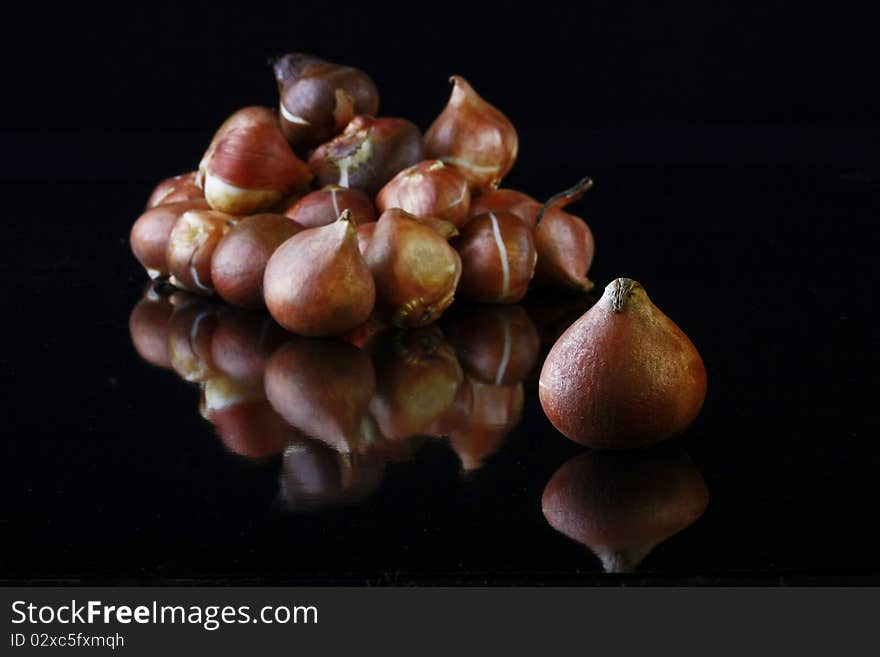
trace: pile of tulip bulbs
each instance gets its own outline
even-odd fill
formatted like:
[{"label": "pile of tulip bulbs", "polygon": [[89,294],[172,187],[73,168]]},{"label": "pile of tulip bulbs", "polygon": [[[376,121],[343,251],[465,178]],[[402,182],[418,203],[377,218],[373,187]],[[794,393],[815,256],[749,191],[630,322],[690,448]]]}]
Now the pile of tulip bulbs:
[{"label": "pile of tulip bulbs", "polygon": [[[543,203],[520,191],[498,188],[517,158],[518,136],[507,116],[485,100],[460,76],[453,76],[450,100],[425,133],[405,118],[379,117],[379,93],[366,72],[303,54],[287,54],[272,65],[279,92],[278,110],[255,106],[237,110],[219,127],[195,170],[160,182],[130,232],[131,249],[152,278],[161,278],[190,293],[219,297],[226,303],[246,309],[265,309],[278,324],[300,337],[347,337],[371,322],[407,329],[434,324],[458,297],[487,304],[516,304],[534,284],[588,292],[594,285],[587,276],[595,253],[593,235],[585,222],[565,209],[593,185],[588,177]],[[705,394],[706,376],[700,355],[680,329],[651,303],[641,285],[621,277],[608,285],[600,301],[568,329],[548,355],[540,379],[540,401],[552,423],[570,439],[598,448],[624,448],[652,444],[680,432],[698,415]]]}]

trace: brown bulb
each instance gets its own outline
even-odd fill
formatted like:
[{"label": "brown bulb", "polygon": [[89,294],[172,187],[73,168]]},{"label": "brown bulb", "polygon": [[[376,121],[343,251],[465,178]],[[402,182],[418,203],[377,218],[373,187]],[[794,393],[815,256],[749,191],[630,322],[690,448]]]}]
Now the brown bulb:
[{"label": "brown bulb", "polygon": [[429,158],[442,160],[459,168],[468,180],[472,188],[483,191],[497,188],[501,180],[511,169],[516,159],[518,150],[518,138],[515,128],[508,118],[478,95],[465,79],[454,75],[450,80],[454,86],[448,105],[430,127],[425,136],[425,149]]},{"label": "brown bulb", "polygon": [[464,308],[444,327],[466,371],[482,382],[500,385],[510,385],[523,381],[532,370],[537,362],[540,345],[538,333],[527,312],[519,305],[506,306],[477,306]]},{"label": "brown bulb", "polygon": [[687,336],[651,302],[642,286],[631,279],[619,278],[607,286],[601,299],[563,334],[549,352],[540,375],[539,392],[542,407],[553,425],[571,440],[594,448],[619,449],[639,447],[658,442],[683,431],[698,415],[706,393],[706,372],[701,357]]},{"label": "brown bulb", "polygon": [[178,220],[188,210],[209,210],[207,202],[202,199],[179,202],[160,205],[146,211],[135,221],[130,233],[130,246],[133,253],[152,279],[169,275],[168,260],[168,245],[171,232]]},{"label": "brown bulb", "polygon": [[286,509],[294,511],[306,511],[353,503],[361,500],[378,487],[382,480],[384,472],[384,461],[373,454],[340,453],[318,441],[300,438],[287,445],[283,456],[279,495]]},{"label": "brown bulb", "polygon": [[357,69],[328,62],[307,54],[294,53],[283,56],[274,62],[274,70],[280,96],[279,114],[282,131],[292,145],[312,147],[328,140],[343,130],[350,121],[358,114],[377,115],[379,107],[379,94],[372,80],[364,72]]},{"label": "brown bulb", "polygon": [[388,210],[380,217],[366,252],[365,260],[375,280],[377,299],[389,313],[394,324],[403,327],[423,326],[436,320],[452,302],[461,272],[460,257],[441,235],[418,219],[400,210]]},{"label": "brown bulb", "polygon": [[370,360],[362,351],[347,343],[335,340],[313,340],[297,338],[280,348],[270,359],[266,369],[265,380],[266,395],[275,410],[291,424],[307,436],[321,441],[341,452],[355,451],[362,440],[362,427],[375,387],[375,374]]},{"label": "brown bulb", "polygon": [[468,219],[471,200],[468,182],[457,168],[445,164],[440,160],[426,160],[400,172],[381,189],[375,201],[380,212],[393,208],[399,208],[411,214],[422,217],[433,217],[450,222],[458,228],[464,225]]},{"label": "brown bulb", "polygon": [[139,356],[145,361],[153,365],[167,369],[171,369],[171,361],[168,340],[168,325],[174,310],[174,305],[168,295],[162,294],[157,288],[156,283],[151,283],[142,298],[133,309],[129,317],[129,330],[132,343]]},{"label": "brown bulb", "polygon": [[263,287],[266,304],[270,313],[282,326],[299,335],[314,337],[338,336],[355,328],[366,321],[372,312],[376,297],[376,288],[371,273],[358,248],[355,228],[350,221],[348,211],[344,211],[337,222],[326,226],[304,230],[283,243],[270,258],[265,270]]},{"label": "brown bulb", "polygon": [[242,384],[262,384],[266,363],[275,350],[290,339],[290,334],[274,321],[268,314],[251,312],[225,305],[218,313],[218,323],[212,335],[211,348],[212,360],[220,374]]},{"label": "brown bulb", "polygon": [[211,261],[216,248],[227,231],[237,223],[236,218],[228,214],[209,210],[191,210],[182,214],[172,229],[168,242],[167,260],[172,284],[192,292],[209,295],[215,293],[211,273]]},{"label": "brown bulb", "polygon": [[532,232],[526,224],[513,214],[502,212],[490,212],[471,219],[462,229],[461,233],[453,242],[461,257],[462,269],[460,288],[461,295],[472,300],[485,303],[516,303],[525,296],[535,268],[536,254]]},{"label": "brown bulb", "polygon": [[196,182],[198,171],[191,172],[167,178],[158,183],[147,202],[146,209],[150,209],[164,204],[195,200],[204,198],[203,192]]},{"label": "brown bulb", "polygon": [[271,406],[265,398],[262,379],[256,382],[238,380],[222,376],[208,379],[202,386],[201,403],[203,416],[214,425],[217,434],[226,449],[241,456],[253,459],[262,459],[281,453],[290,441],[297,436],[296,432]]},{"label": "brown bulb", "polygon": [[594,238],[587,224],[581,219],[561,209],[580,198],[593,184],[591,178],[584,178],[573,187],[552,197],[542,209],[539,215],[535,235],[535,242],[538,258],[535,276],[536,282],[584,291],[592,289],[594,285],[587,276],[595,251]]},{"label": "brown bulb", "polygon": [[399,118],[374,118],[370,116],[361,115],[354,118],[346,127],[343,133],[332,140],[318,147],[309,158],[309,165],[319,185],[337,185],[359,189],[371,197],[399,172],[425,159],[421,133],[413,123]]},{"label": "brown bulb", "polygon": [[589,548],[601,561],[605,571],[619,573],[630,572],[660,543],[690,526],[702,515],[708,505],[709,495],[705,482],[697,469],[682,450],[654,449],[634,452],[586,452],[568,461],[557,470],[545,487],[542,502],[543,515],[554,529]]},{"label": "brown bulb", "polygon": [[455,400],[463,375],[454,350],[437,327],[431,326],[408,331],[398,331],[388,338],[375,356],[375,369],[379,373],[376,393],[370,405],[371,413],[384,437],[390,440],[400,440],[426,433],[431,425],[443,415]]},{"label": "brown bulb", "polygon": [[517,216],[532,229],[536,227],[538,215],[543,206],[531,196],[512,189],[499,189],[489,191],[477,197],[472,201],[469,213],[469,219],[488,212],[508,212]]},{"label": "brown bulb", "polygon": [[185,381],[199,383],[219,375],[213,360],[211,350],[212,337],[217,325],[217,317],[218,305],[195,295],[187,294],[175,309],[168,323],[168,333],[169,355],[172,368]]},{"label": "brown bulb", "polygon": [[208,163],[213,157],[218,145],[225,135],[235,129],[243,129],[261,125],[272,127],[278,125],[277,118],[271,109],[259,106],[249,106],[236,111],[225,120],[214,134],[208,147],[200,160],[195,180],[196,184],[200,189],[204,190],[205,179]]},{"label": "brown bulb", "polygon": [[291,192],[308,184],[312,177],[311,170],[294,154],[277,124],[259,120],[223,129],[219,139],[209,147],[203,162],[205,198],[213,209],[238,215],[252,214],[270,209]]},{"label": "brown bulb", "polygon": [[508,385],[485,384],[467,375],[464,385],[470,389],[470,404],[463,415],[449,433],[450,445],[459,457],[464,472],[473,472],[481,467],[486,459],[500,448],[507,434],[519,424],[524,406],[524,392],[522,384]]},{"label": "brown bulb", "polygon": [[282,213],[288,216],[302,226],[308,228],[322,226],[335,222],[344,210],[349,210],[351,214],[351,221],[356,226],[377,221],[376,209],[368,196],[359,190],[333,185],[329,185],[322,189],[309,193],[298,200]]},{"label": "brown bulb", "polygon": [[285,241],[303,229],[299,224],[280,214],[259,214],[244,218],[227,231],[215,248],[211,261],[211,281],[219,296],[229,303],[243,308],[256,309],[264,307],[263,290],[263,278],[267,262],[276,249]]}]

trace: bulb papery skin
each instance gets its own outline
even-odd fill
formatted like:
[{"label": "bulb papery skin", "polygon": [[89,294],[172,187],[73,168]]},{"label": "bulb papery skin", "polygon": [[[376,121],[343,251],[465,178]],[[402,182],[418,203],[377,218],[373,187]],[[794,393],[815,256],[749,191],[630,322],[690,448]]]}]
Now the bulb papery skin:
[{"label": "bulb papery skin", "polygon": [[191,292],[207,295],[214,295],[214,287],[211,275],[211,262],[215,249],[227,231],[237,223],[236,217],[225,213],[209,210],[191,210],[182,214],[172,229],[168,242],[167,260],[172,284]]},{"label": "bulb papery skin", "polygon": [[539,395],[543,409],[553,425],[564,435],[573,441],[598,449],[625,449],[647,446],[681,433],[699,414],[706,392],[706,371],[699,353],[681,329],[651,302],[642,286],[631,279],[619,278],[607,286],[601,299],[563,333],[548,354],[540,374]]},{"label": "bulb papery skin", "polygon": [[534,198],[524,193],[510,189],[497,189],[482,194],[473,200],[469,214],[469,219],[488,212],[508,212],[517,216],[534,230],[537,223],[537,217],[543,206]]},{"label": "bulb papery skin", "polygon": [[181,216],[189,210],[206,210],[210,208],[204,199],[161,204],[146,210],[133,224],[129,238],[131,250],[152,279],[169,275],[168,258],[168,244],[173,228]]},{"label": "bulb papery skin", "polygon": [[332,138],[344,129],[354,116],[361,114],[376,115],[379,109],[379,94],[372,80],[362,71],[322,60],[314,56],[300,53],[290,53],[276,60],[273,67],[279,90],[279,118],[282,131],[290,143],[295,146],[314,147]]},{"label": "bulb papery skin", "polygon": [[545,487],[542,498],[542,511],[548,523],[557,531],[589,548],[600,560],[606,572],[631,572],[655,546],[690,526],[702,516],[709,502],[709,491],[703,478],[688,456],[680,449],[653,448],[645,450],[622,452],[591,451],[579,455],[564,463],[554,474]]},{"label": "bulb papery skin", "polygon": [[474,190],[486,191],[497,188],[503,178],[514,165],[518,151],[518,137],[514,126],[506,116],[479,96],[462,76],[454,76],[450,79],[454,86],[448,104],[430,127],[425,136],[425,147],[428,158],[441,160],[460,169]]},{"label": "bulb papery skin", "polygon": [[263,281],[264,298],[269,312],[278,323],[299,336],[324,337],[342,335],[367,321],[374,307],[376,290],[372,275],[359,251],[355,228],[348,219],[348,213],[344,211],[339,220],[333,224],[305,230],[295,235],[282,244],[268,260]]},{"label": "bulb papery skin", "polygon": [[284,215],[267,213],[248,216],[241,220],[225,234],[214,251],[211,261],[211,280],[219,296],[226,302],[244,308],[255,309],[264,308],[262,283],[266,264],[273,253],[282,243],[304,228]]},{"label": "bulb papery skin", "polygon": [[358,115],[348,124],[342,134],[317,148],[309,159],[309,165],[319,185],[337,185],[359,189],[371,196],[375,195],[385,184],[399,172],[424,159],[424,150],[420,131],[414,124],[404,119],[394,118],[375,118],[365,115]]},{"label": "bulb papery skin", "polygon": [[351,221],[355,226],[376,221],[378,217],[372,202],[368,196],[359,190],[335,185],[330,185],[322,189],[311,192],[298,200],[282,213],[302,226],[308,228],[326,225],[334,222],[344,210],[349,210],[351,214]]},{"label": "bulb papery skin", "polygon": [[380,213],[393,207],[421,217],[433,217],[450,222],[458,228],[464,225],[468,219],[471,200],[470,190],[466,179],[457,168],[449,166],[438,160],[426,160],[404,170],[399,173],[381,189],[375,200]]},{"label": "bulb papery skin", "polygon": [[157,184],[150,196],[146,205],[146,210],[165,204],[204,199],[204,193],[196,183],[198,170],[164,179]]},{"label": "bulb papery skin", "polygon": [[423,326],[432,323],[452,304],[461,274],[461,261],[458,254],[436,230],[421,220],[398,209],[385,211],[380,218],[366,248],[365,259],[376,283],[377,299],[382,308],[389,312],[393,323],[401,327]]},{"label": "bulb papery skin", "polygon": [[538,259],[535,275],[536,284],[561,287],[587,292],[595,286],[587,275],[591,266],[595,251],[595,240],[589,227],[582,219],[563,210],[565,206],[579,199],[594,184],[590,178],[584,178],[571,188],[552,197],[539,212],[535,234],[535,240]]},{"label": "bulb papery skin", "polygon": [[238,215],[253,214],[270,209],[290,193],[307,185],[312,177],[310,170],[293,152],[281,132],[273,115],[271,124],[263,114],[257,112],[257,118],[249,121],[244,119],[232,120],[231,126],[222,127],[209,148],[199,169],[203,172],[203,185],[206,199],[213,209]]},{"label": "bulb papery skin", "polygon": [[453,242],[462,259],[462,276],[459,290],[463,297],[479,302],[508,304],[520,301],[525,295],[534,272],[537,257],[532,232],[527,225],[516,216],[505,212],[490,212],[471,219],[463,228]]},{"label": "bulb papery skin", "polygon": [[219,143],[231,130],[250,128],[254,126],[263,125],[274,127],[278,126],[277,118],[270,108],[259,106],[249,106],[236,111],[226,119],[216,131],[208,147],[200,160],[195,179],[195,184],[204,191],[206,173],[209,162],[213,157]]}]

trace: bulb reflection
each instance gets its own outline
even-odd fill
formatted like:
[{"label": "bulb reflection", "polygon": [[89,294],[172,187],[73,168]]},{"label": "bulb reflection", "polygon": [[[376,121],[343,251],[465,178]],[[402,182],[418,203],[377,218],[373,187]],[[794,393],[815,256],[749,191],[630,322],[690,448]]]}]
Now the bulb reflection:
[{"label": "bulb reflection", "polygon": [[236,309],[201,297],[152,284],[130,314],[129,329],[136,352],[146,362],[171,371],[200,387],[200,413],[212,424],[221,443],[230,452],[249,459],[282,458],[279,496],[286,509],[308,509],[361,499],[379,486],[387,462],[407,462],[427,441],[442,440],[456,453],[466,474],[478,470],[501,447],[508,433],[519,424],[524,404],[523,380],[535,371],[540,345],[537,330],[522,307],[468,307],[438,325],[405,331],[392,329],[374,319],[340,340],[320,340],[297,337],[285,331],[266,314]]},{"label": "bulb reflection", "polygon": [[543,490],[542,507],[545,518],[554,529],[589,548],[600,560],[606,572],[631,572],[659,544],[695,523],[705,510],[709,499],[708,489],[701,474],[684,451],[666,446],[646,450],[623,452],[590,451],[575,457],[563,464],[554,474]]}]

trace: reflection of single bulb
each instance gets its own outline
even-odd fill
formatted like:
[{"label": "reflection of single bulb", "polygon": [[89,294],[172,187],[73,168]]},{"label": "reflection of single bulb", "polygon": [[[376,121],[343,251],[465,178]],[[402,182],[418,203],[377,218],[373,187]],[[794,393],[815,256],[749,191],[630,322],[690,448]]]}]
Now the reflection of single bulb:
[{"label": "reflection of single bulb", "polygon": [[376,456],[350,453],[341,454],[319,441],[301,438],[291,442],[284,450],[279,488],[279,496],[286,508],[293,510],[307,510],[358,501],[377,488],[381,482],[384,470],[384,461]]},{"label": "reflection of single bulb", "polygon": [[701,474],[682,450],[655,449],[641,452],[588,452],[571,459],[559,468],[545,487],[542,500],[543,513],[549,524],[556,530],[591,549],[599,558],[607,572],[627,572],[633,570],[655,546],[694,523],[703,513],[708,503],[708,490]]}]

